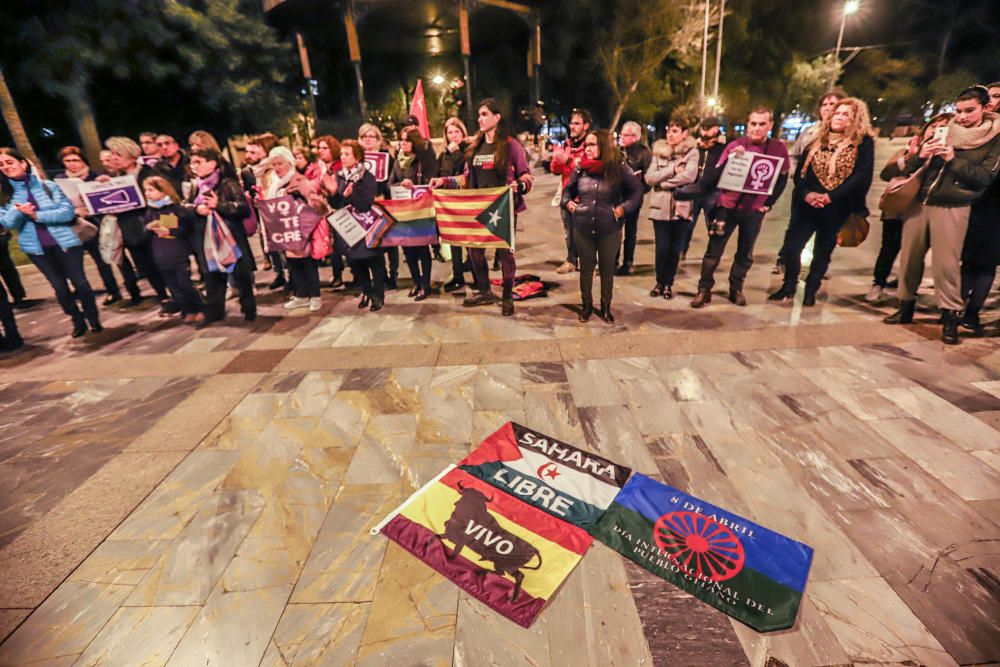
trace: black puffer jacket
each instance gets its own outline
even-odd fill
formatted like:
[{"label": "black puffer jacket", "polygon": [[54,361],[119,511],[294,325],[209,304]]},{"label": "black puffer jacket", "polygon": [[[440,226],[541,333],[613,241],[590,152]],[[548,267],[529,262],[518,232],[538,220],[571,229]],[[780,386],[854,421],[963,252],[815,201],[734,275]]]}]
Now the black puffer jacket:
[{"label": "black puffer jacket", "polygon": [[636,211],[642,206],[643,187],[628,166],[617,165],[620,171],[620,182],[614,186],[601,175],[593,175],[580,168],[575,169],[563,191],[561,206],[565,209],[569,201],[577,201],[577,209],[571,214],[574,228],[584,233],[603,235],[617,232],[624,225],[624,216],[618,219],[613,212],[616,207],[622,206],[626,215]]}]

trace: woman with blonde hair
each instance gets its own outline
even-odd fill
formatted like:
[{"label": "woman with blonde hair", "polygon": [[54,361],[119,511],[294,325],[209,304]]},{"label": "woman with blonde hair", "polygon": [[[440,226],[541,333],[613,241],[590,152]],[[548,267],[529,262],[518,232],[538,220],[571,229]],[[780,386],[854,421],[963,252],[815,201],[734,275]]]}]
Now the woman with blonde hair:
[{"label": "woman with blonde hair", "polygon": [[818,135],[809,146],[795,173],[790,226],[786,236],[787,251],[783,286],[768,298],[774,302],[794,298],[801,267],[801,253],[810,237],[815,234],[813,257],[806,280],[802,306],[815,306],[816,295],[830,262],[839,231],[850,215],[864,208],[865,197],[871,185],[874,165],[874,142],[872,138],[868,107],[861,99],[845,98],[839,102],[830,117],[822,122]]},{"label": "woman with blonde hair", "polygon": [[[358,129],[358,141],[364,152],[389,152],[388,174],[394,169],[394,158],[392,150],[379,127],[370,123],[364,123]],[[388,267],[385,282],[386,289],[396,290],[399,265],[399,248],[393,246],[379,250],[387,262]],[[390,199],[389,179],[376,182],[376,197]]]},{"label": "woman with blonde hair", "polygon": [[188,141],[191,151],[210,149],[222,154],[222,150],[217,141],[212,134],[204,130],[196,130],[189,135]]}]

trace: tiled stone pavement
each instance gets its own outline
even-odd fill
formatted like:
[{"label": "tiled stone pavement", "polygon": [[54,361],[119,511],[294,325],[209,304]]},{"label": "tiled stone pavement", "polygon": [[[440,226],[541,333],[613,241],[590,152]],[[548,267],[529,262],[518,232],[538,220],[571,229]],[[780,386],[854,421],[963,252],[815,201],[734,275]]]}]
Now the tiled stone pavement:
[{"label": "tiled stone pavement", "polygon": [[[787,199],[766,225],[748,291],[751,305],[741,310],[721,299],[700,313],[686,306],[698,262],[686,262],[674,302],[650,299],[651,229],[641,223],[640,275],[616,282],[617,325],[575,322],[576,276],[556,276],[562,226],[548,204],[556,183],[543,177],[522,222],[519,268],[560,284],[547,298],[520,304],[515,318],[501,318],[497,309],[464,311],[450,294],[414,304],[397,291],[378,315],[357,310],[353,299],[326,293],[323,312],[286,316],[275,296],[263,297],[260,320],[194,331],[157,318],[153,312],[109,311],[107,334],[72,342],[52,301],[19,315],[31,349],[0,359],[0,480],[0,638],[0,664],[91,665],[690,665],[980,664],[1000,661],[1000,352],[995,338],[965,341],[957,350],[941,346],[929,311],[914,328],[884,327],[879,309],[862,302],[879,233],[857,250],[839,250],[818,308],[766,306],[762,296],[775,282],[768,272],[787,218]],[[368,529],[409,493],[509,418],[594,450],[814,546],[815,560],[796,628],[760,635],[595,544],[530,631],[502,619]],[[49,296],[37,277],[28,277],[32,296]],[[692,258],[704,244],[704,230],[697,231]]]}]

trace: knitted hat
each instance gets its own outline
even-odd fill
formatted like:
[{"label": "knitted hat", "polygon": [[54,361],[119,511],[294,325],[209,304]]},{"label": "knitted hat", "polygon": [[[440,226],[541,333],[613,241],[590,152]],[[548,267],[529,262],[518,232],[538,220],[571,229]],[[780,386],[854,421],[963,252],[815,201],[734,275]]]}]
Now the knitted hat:
[{"label": "knitted hat", "polygon": [[276,157],[280,157],[287,161],[290,164],[294,165],[295,161],[294,157],[290,149],[280,144],[271,150],[268,155],[269,159],[272,159]]}]

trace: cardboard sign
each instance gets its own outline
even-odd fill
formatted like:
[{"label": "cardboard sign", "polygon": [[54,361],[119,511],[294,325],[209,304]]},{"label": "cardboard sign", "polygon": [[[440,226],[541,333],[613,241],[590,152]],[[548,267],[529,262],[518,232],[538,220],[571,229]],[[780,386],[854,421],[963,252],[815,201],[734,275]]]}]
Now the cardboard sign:
[{"label": "cardboard sign", "polygon": [[288,252],[300,255],[308,251],[312,234],[318,224],[324,219],[303,201],[292,196],[287,195],[271,199],[258,201],[258,213],[264,225],[269,250]]},{"label": "cardboard sign", "polygon": [[84,181],[78,178],[55,178],[54,181],[70,201],[78,215],[80,214],[87,215],[88,209],[80,192],[79,187]]},{"label": "cardboard sign", "polygon": [[374,175],[376,182],[383,182],[387,180],[389,175],[389,153],[380,151],[366,152],[364,160],[365,166],[368,171]]},{"label": "cardboard sign", "polygon": [[415,199],[425,196],[429,196],[432,194],[430,185],[416,185],[411,189],[397,185],[390,187],[390,195],[392,200]]},{"label": "cardboard sign", "polygon": [[374,209],[364,212],[355,211],[350,205],[335,212],[327,218],[334,230],[341,236],[348,246],[352,247],[365,240],[368,230],[380,221],[381,217]]},{"label": "cardboard sign", "polygon": [[772,195],[785,158],[746,151],[741,153],[731,152],[728,156],[723,172],[718,183],[718,189],[754,194]]},{"label": "cardboard sign", "polygon": [[135,177],[130,175],[111,178],[105,182],[81,182],[77,188],[90,215],[114,214],[143,208],[146,204]]}]

